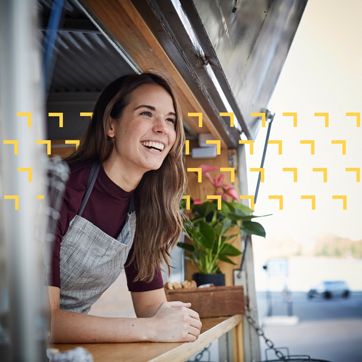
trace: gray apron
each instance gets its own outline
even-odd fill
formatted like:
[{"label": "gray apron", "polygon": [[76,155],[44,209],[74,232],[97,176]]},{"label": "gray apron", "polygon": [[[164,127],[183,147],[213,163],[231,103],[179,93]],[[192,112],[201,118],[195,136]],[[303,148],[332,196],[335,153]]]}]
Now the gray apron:
[{"label": "gray apron", "polygon": [[134,201],[132,193],[128,214],[126,218],[124,227],[116,239],[108,235],[93,224],[81,216],[95,183],[101,164],[100,162],[94,162],[91,169],[87,184],[87,188],[77,215],[71,221],[69,227],[61,242],[60,257],[60,277],[61,281],[60,298],[60,309],[70,311],[84,313],[88,313],[91,307],[100,297],[107,288],[117,279],[123,268],[132,245],[135,233],[136,223],[136,214],[134,210]]}]

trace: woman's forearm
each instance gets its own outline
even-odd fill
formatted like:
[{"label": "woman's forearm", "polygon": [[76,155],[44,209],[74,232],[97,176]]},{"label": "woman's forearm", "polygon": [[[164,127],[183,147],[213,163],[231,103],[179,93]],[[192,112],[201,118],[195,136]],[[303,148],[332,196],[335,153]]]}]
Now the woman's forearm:
[{"label": "woman's forearm", "polygon": [[66,311],[59,309],[52,310],[51,323],[51,343],[94,343],[127,342],[154,341],[152,322],[150,318],[107,318]]}]

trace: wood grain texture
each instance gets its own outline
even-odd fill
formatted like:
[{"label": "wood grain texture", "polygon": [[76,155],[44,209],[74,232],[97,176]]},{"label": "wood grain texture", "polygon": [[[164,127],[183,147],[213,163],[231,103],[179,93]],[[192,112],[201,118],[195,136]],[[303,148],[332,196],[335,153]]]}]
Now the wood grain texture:
[{"label": "wood grain texture", "polygon": [[[242,315],[235,315],[230,317],[223,317],[202,319],[203,324],[201,333],[197,341],[185,343],[120,343],[80,344],[53,344],[49,348],[57,348],[62,352],[79,346],[88,350],[92,355],[95,362],[114,362],[118,361],[133,362],[144,362],[149,361],[156,362],[183,362],[221,336],[242,323]],[[235,343],[242,343],[242,341],[235,341]]]},{"label": "wood grain texture", "polygon": [[245,309],[243,287],[241,286],[231,286],[229,287],[220,287],[198,288],[186,289],[166,290],[166,296],[168,301],[179,301],[187,303],[187,302],[191,303],[191,308],[197,312],[203,318],[225,316],[231,316],[237,314],[245,314]]}]

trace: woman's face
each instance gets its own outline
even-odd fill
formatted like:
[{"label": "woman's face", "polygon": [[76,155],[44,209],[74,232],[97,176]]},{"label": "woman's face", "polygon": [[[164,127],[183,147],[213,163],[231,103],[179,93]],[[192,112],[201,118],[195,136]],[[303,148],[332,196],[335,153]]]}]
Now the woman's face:
[{"label": "woman's face", "polygon": [[175,128],[176,116],[172,98],[164,88],[155,84],[146,84],[137,88],[131,95],[130,102],[124,109],[121,118],[117,120],[110,119],[110,126],[107,133],[109,137],[114,137],[114,143],[113,156],[116,156],[122,164],[130,170],[137,169],[143,172],[159,169],[163,161],[176,141],[176,133]]}]

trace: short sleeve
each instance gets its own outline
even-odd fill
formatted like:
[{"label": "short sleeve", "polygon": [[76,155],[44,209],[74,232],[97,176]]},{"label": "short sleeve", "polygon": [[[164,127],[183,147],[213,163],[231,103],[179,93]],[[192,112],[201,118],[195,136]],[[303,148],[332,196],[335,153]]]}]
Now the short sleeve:
[{"label": "short sleeve", "polygon": [[[159,267],[156,268],[153,280],[149,282],[140,281],[134,282],[134,278],[137,276],[138,272],[135,261],[135,259],[130,265],[125,268],[126,278],[127,276],[127,282],[128,288],[130,292],[141,292],[154,290],[163,288],[163,282],[161,270]],[[134,248],[133,249],[133,245],[129,253],[128,258],[125,264],[126,266],[132,256]]]},{"label": "short sleeve", "polygon": [[69,226],[68,213],[69,205],[67,192],[66,191],[63,198],[62,205],[60,211],[60,215],[58,220],[55,232],[55,238],[53,244],[51,258],[51,264],[48,268],[48,285],[50,286],[61,287],[60,272],[60,248],[62,239],[65,233]]}]

